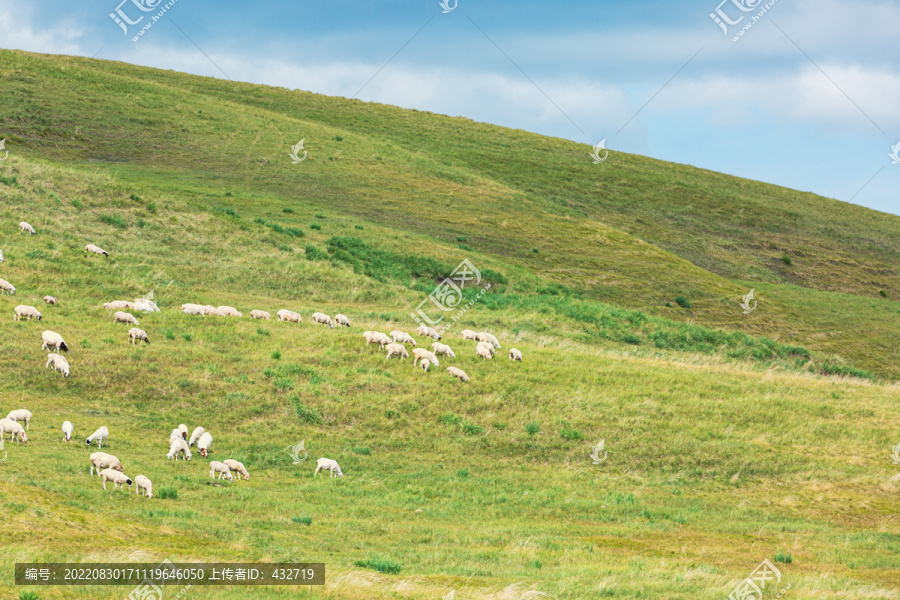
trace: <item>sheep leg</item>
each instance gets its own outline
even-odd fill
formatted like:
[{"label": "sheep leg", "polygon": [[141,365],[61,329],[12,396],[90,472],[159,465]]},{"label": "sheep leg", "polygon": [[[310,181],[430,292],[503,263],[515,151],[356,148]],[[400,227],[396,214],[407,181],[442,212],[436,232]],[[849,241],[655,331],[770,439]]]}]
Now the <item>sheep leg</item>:
[{"label": "sheep leg", "polygon": [[315,477],[321,469],[321,467],[319,467],[315,470],[314,475]]}]

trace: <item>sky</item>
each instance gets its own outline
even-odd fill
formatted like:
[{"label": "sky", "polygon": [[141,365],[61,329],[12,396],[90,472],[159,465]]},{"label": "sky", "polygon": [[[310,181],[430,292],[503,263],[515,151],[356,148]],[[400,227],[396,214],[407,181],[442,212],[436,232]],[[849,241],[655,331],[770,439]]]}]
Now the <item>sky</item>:
[{"label": "sky", "polygon": [[[0,47],[48,53],[77,55],[372,101],[473,119],[585,143],[586,154],[603,139],[605,147],[785,186],[900,215],[900,0],[792,0],[574,1],[565,2],[444,0],[327,1],[207,2],[200,0],[0,0]],[[168,4],[166,12],[137,38],[137,33]],[[117,13],[125,29],[109,16]]]}]

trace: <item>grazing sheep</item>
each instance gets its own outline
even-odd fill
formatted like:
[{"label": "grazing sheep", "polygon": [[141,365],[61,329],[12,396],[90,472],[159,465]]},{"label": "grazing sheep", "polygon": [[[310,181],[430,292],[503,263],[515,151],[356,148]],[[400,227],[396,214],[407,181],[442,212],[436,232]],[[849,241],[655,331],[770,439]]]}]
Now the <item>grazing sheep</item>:
[{"label": "grazing sheep", "polygon": [[203,314],[207,316],[220,316],[222,317],[226,316],[225,313],[220,310],[216,307],[210,306],[212,305],[208,305],[204,307]]},{"label": "grazing sheep", "polygon": [[521,351],[515,348],[511,348],[509,354],[509,359],[521,362],[522,360],[522,355]]},{"label": "grazing sheep", "polygon": [[327,324],[331,329],[335,328],[331,318],[327,315],[319,312],[312,313],[312,317],[314,324]]},{"label": "grazing sheep", "polygon": [[24,233],[27,232],[33,235],[36,233],[35,230],[29,223],[23,221],[19,223],[20,233]]},{"label": "grazing sheep", "polygon": [[425,372],[427,372],[429,367],[431,363],[430,362],[427,358],[423,358],[420,363],[420,368]]},{"label": "grazing sheep", "polygon": [[4,262],[4,258],[2,250],[0,250],[0,263]]},{"label": "grazing sheep", "polygon": [[186,440],[188,436],[188,428],[186,424],[181,424],[178,426],[178,430],[182,433],[182,438]]},{"label": "grazing sheep", "polygon": [[332,477],[334,477],[336,473],[338,477],[342,477],[342,472],[337,462],[334,460],[326,458],[319,458],[317,461],[317,467],[314,473],[314,477],[321,470],[325,470],[330,471]]},{"label": "grazing sheep", "polygon": [[66,377],[68,377],[70,373],[70,367],[65,357],[55,353],[49,353],[46,365],[45,363],[45,368],[53,366],[54,371],[62,373]]},{"label": "grazing sheep", "polygon": [[215,479],[215,473],[219,474],[218,480],[224,478],[228,480],[233,480],[233,477],[231,473],[231,469],[225,463],[218,461],[212,461],[209,463],[210,467],[210,477]]},{"label": "grazing sheep", "polygon": [[455,358],[457,357],[449,345],[437,342],[433,342],[432,345],[433,350],[436,355],[443,355]]},{"label": "grazing sheep", "polygon": [[90,252],[98,255],[109,256],[109,253],[101,248],[93,244],[87,244],[85,247],[85,252]]},{"label": "grazing sheep", "polygon": [[26,305],[19,305],[14,308],[15,313],[14,318],[15,321],[20,321],[22,317],[26,317],[29,322],[33,318],[37,320],[41,320],[43,315],[34,307]]},{"label": "grazing sheep", "polygon": [[90,455],[91,469],[91,476],[94,476],[94,470],[96,469],[98,477],[102,470],[108,468],[123,472],[123,467],[118,458],[110,454],[103,452],[95,452]]},{"label": "grazing sheep", "polygon": [[129,339],[134,346],[136,341],[136,340],[140,340],[142,346],[145,341],[149,346],[150,341],[145,330],[139,329],[135,327],[130,329],[128,333]]},{"label": "grazing sheep", "polygon": [[197,426],[193,431],[189,439],[189,445],[192,446],[196,443],[199,438],[204,434],[206,430],[201,426]]},{"label": "grazing sheep", "polygon": [[477,341],[477,333],[471,330],[466,329],[461,332],[462,340],[472,340]]},{"label": "grazing sheep", "polygon": [[484,346],[480,345],[476,347],[476,355],[485,359],[488,360],[492,359],[493,353]]},{"label": "grazing sheep", "polygon": [[243,316],[241,312],[236,309],[236,308],[228,306],[219,306],[218,309],[224,316],[241,317]]},{"label": "grazing sheep", "polygon": [[336,314],[334,321],[338,326],[351,327],[351,323],[349,319],[346,315],[340,314]]},{"label": "grazing sheep", "polygon": [[73,432],[73,424],[69,421],[65,421],[62,425],[62,430],[64,437],[64,441],[68,442],[71,440]]},{"label": "grazing sheep", "polygon": [[1,278],[0,279],[0,294],[5,292],[11,295],[15,295],[15,287],[7,281]]},{"label": "grazing sheep", "polygon": [[388,360],[394,357],[405,358],[410,357],[404,345],[396,343],[391,343],[386,346]]},{"label": "grazing sheep", "polygon": [[12,441],[21,442],[27,443],[28,441],[27,435],[24,428],[17,422],[9,419],[0,419],[0,441],[3,441],[6,433],[12,434]]},{"label": "grazing sheep", "polygon": [[413,347],[417,346],[416,341],[410,336],[404,332],[397,330],[395,330],[390,333],[390,336],[394,342],[403,344],[410,343]]},{"label": "grazing sheep", "polygon": [[147,498],[150,499],[152,498],[152,483],[150,479],[143,475],[139,475],[133,480],[136,485],[136,494],[140,495],[142,490],[144,491]]},{"label": "grazing sheep", "polygon": [[414,366],[418,366],[418,361],[422,359],[426,359],[435,366],[439,366],[440,364],[435,354],[434,353],[423,348],[418,348],[413,351],[414,361]]},{"label": "grazing sheep", "polygon": [[139,325],[138,320],[134,316],[129,313],[119,311],[114,314],[114,324],[119,322],[128,324]]},{"label": "grazing sheep", "polygon": [[188,445],[183,438],[170,438],[169,452],[167,454],[167,459],[171,459],[173,458],[177,461],[180,454],[186,460],[191,460],[192,456]]},{"label": "grazing sheep", "polygon": [[500,349],[501,347],[496,337],[489,333],[485,332],[479,332],[476,336],[476,341],[489,343],[495,348]]},{"label": "grazing sheep", "polygon": [[260,310],[252,310],[250,313],[251,318],[258,319],[271,320],[271,316],[269,312]]},{"label": "grazing sheep", "polygon": [[243,476],[245,480],[249,480],[250,476],[247,470],[244,465],[240,462],[232,459],[227,459],[222,462],[233,472],[236,472],[240,475],[237,477]]},{"label": "grazing sheep", "polygon": [[18,409],[12,411],[7,415],[6,419],[18,422],[24,422],[26,430],[30,428],[30,421],[32,417],[32,413],[26,409]]},{"label": "grazing sheep", "polygon": [[191,303],[187,303],[182,305],[182,313],[190,315],[203,315],[205,311],[205,306]]},{"label": "grazing sheep", "polygon": [[100,472],[100,474],[103,484],[103,489],[106,490],[106,484],[108,480],[114,483],[114,489],[119,488],[123,488],[124,483],[132,487],[133,480],[123,473],[113,469],[108,468]]},{"label": "grazing sheep", "polygon": [[438,341],[442,339],[442,336],[434,329],[423,324],[420,324],[417,329],[417,332],[425,336],[430,337],[435,340]]},{"label": "grazing sheep", "polygon": [[476,345],[476,349],[478,348],[482,348],[489,352],[493,358],[495,354],[495,350],[493,345],[488,342],[479,341]]},{"label": "grazing sheep", "polygon": [[290,310],[282,309],[276,312],[278,322],[279,321],[284,321],[299,323],[303,320],[300,314]]},{"label": "grazing sheep", "polygon": [[367,331],[363,334],[367,344],[368,345],[376,343],[382,348],[383,348],[392,341],[387,335],[380,332],[371,331]]},{"label": "grazing sheep", "polygon": [[134,301],[133,305],[133,309],[143,312],[161,312],[157,304],[151,300],[144,298],[139,298]]},{"label": "grazing sheep", "polygon": [[180,429],[176,428],[171,431],[167,442],[171,445],[173,440],[185,440]]},{"label": "grazing sheep", "polygon": [[47,295],[43,297],[44,302],[49,305],[54,305],[58,303],[58,301],[56,297],[48,295]]},{"label": "grazing sheep", "polygon": [[42,333],[42,342],[43,340],[42,350],[68,351],[67,345],[61,335],[53,331],[47,330]]},{"label": "grazing sheep", "polygon": [[208,432],[204,432],[197,441],[197,446],[199,450],[202,457],[207,458],[211,444],[213,439],[212,435]]},{"label": "grazing sheep", "polygon": [[447,370],[451,376],[455,377],[465,382],[469,382],[470,381],[468,376],[465,372],[460,369],[456,367],[448,367]]},{"label": "grazing sheep", "polygon": [[104,441],[107,441],[108,446],[108,442],[109,432],[106,426],[103,426],[98,429],[90,436],[86,440],[86,445],[91,445],[93,441],[97,441],[98,447],[102,447]]},{"label": "grazing sheep", "polygon": [[119,300],[108,302],[103,304],[103,307],[108,310],[113,310],[124,309],[133,310],[135,307],[133,303],[126,301]]}]

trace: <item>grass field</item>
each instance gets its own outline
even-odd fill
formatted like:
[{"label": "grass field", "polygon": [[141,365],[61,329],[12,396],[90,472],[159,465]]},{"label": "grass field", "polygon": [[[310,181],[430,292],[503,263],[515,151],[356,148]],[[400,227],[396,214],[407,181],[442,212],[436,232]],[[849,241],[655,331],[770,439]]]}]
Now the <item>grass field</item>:
[{"label": "grass field", "polygon": [[[0,296],[0,412],[27,406],[34,414],[27,447],[8,443],[0,466],[1,568],[8,574],[16,562],[303,561],[327,563],[324,589],[193,587],[184,598],[377,598],[534,599],[665,598],[722,599],[766,557],[781,570],[783,598],[892,599],[900,598],[900,468],[888,456],[899,441],[900,218],[814,196],[616,152],[598,171],[573,143],[432,114],[98,61],[0,51],[0,132],[11,154],[0,166],[0,276],[17,286],[15,296]],[[458,355],[425,374],[364,345],[362,331],[415,330],[409,314],[463,257],[472,260],[493,285],[446,335]],[[204,459],[166,461],[168,431],[182,422],[214,432],[212,459],[238,458],[248,466],[252,480],[213,484]],[[151,477],[156,498],[106,491],[90,475],[85,436],[103,424],[127,474]],[[142,296],[152,289],[162,312],[137,316],[153,344],[134,348],[101,302]],[[130,588],[18,588],[0,578],[1,597],[123,598]],[[68,341],[69,379],[45,369],[39,334],[49,328]],[[458,334],[463,328],[493,331],[503,346],[493,361],[482,361]],[[186,316],[177,309],[184,302],[237,306],[244,319]],[[301,325],[249,320],[250,309],[301,311]],[[313,311],[348,314],[354,327],[331,330],[310,323]],[[311,476],[319,455],[337,459],[346,476],[336,479]],[[45,315],[41,322],[12,322],[16,304],[33,304]],[[304,136],[310,156],[293,166],[286,152]],[[745,316],[738,302],[753,287],[760,306]],[[288,449],[302,440],[310,458],[296,465]],[[593,465],[588,452],[602,438],[609,455]],[[448,363],[465,369],[470,385],[446,376]],[[73,443],[61,442],[62,420],[76,424]],[[111,251],[109,259],[82,252],[89,241]],[[24,219],[36,227],[36,236],[20,235],[15,224]],[[523,363],[506,360],[510,346],[523,350]],[[57,295],[60,305],[44,306],[43,295]]]}]

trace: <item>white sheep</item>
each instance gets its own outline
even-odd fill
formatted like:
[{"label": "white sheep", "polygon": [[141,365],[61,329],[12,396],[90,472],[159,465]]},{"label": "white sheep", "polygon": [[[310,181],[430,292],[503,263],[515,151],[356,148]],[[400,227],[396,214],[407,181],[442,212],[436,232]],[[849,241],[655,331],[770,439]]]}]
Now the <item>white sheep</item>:
[{"label": "white sheep", "polygon": [[456,359],[456,356],[450,346],[439,342],[433,342],[432,345],[433,350],[436,355],[443,355],[451,357]]},{"label": "white sheep", "polygon": [[85,247],[85,252],[88,252],[104,256],[109,256],[109,252],[108,252],[97,246],[93,244],[87,244]]},{"label": "white sheep", "polygon": [[120,300],[114,301],[103,303],[103,307],[108,310],[114,310],[125,309],[132,310],[135,308],[132,302]]},{"label": "white sheep", "polygon": [[367,331],[363,334],[367,344],[368,345],[375,343],[379,344],[379,347],[383,348],[392,341],[386,334],[379,332],[371,331]]},{"label": "white sheep", "polygon": [[418,365],[419,360],[426,359],[435,366],[441,366],[436,356],[433,352],[423,348],[418,348],[413,351],[414,361],[414,366]]},{"label": "white sheep", "polygon": [[56,297],[49,295],[47,295],[43,297],[44,302],[49,305],[54,305],[58,303],[58,299]]},{"label": "white sheep", "polygon": [[187,440],[188,434],[188,428],[186,424],[179,424],[178,429],[181,433],[183,439]]},{"label": "white sheep", "polygon": [[24,422],[26,430],[30,428],[30,421],[32,417],[32,413],[26,409],[16,409],[18,410],[13,410],[7,415],[6,419],[18,422]]},{"label": "white sheep", "polygon": [[7,281],[1,278],[0,279],[0,293],[8,293],[11,295],[15,295],[15,287]]},{"label": "white sheep", "polygon": [[242,313],[233,307],[227,306],[219,306],[218,309],[221,312],[226,316],[239,317],[243,317]]},{"label": "white sheep", "polygon": [[349,319],[346,315],[341,314],[337,314],[334,319],[335,323],[339,326],[347,327],[351,327],[351,323]]},{"label": "white sheep", "polygon": [[477,333],[471,330],[466,329],[461,332],[462,340],[472,340],[477,341]]},{"label": "white sheep", "polygon": [[20,233],[24,233],[27,232],[32,235],[36,234],[35,229],[28,223],[23,221],[19,223]]},{"label": "white sheep", "polygon": [[189,439],[189,445],[192,446],[196,443],[199,438],[204,434],[206,430],[201,426],[197,426],[193,431]]},{"label": "white sheep", "polygon": [[134,345],[137,340],[140,340],[142,346],[145,341],[149,346],[150,341],[145,330],[139,329],[135,327],[129,330],[128,335],[130,341]]},{"label": "white sheep", "polygon": [[388,360],[394,357],[405,358],[410,357],[404,345],[396,343],[391,343],[386,346]]},{"label": "white sheep", "polygon": [[136,487],[136,494],[140,496],[142,489],[145,493],[147,499],[152,499],[152,483],[150,479],[143,475],[138,475],[134,480]]},{"label": "white sheep", "polygon": [[465,382],[470,382],[468,375],[462,370],[456,367],[448,367],[447,370],[451,376],[455,377]]},{"label": "white sheep", "polygon": [[494,347],[491,343],[487,342],[480,341],[476,343],[476,348],[482,348],[489,352],[493,358],[494,354],[495,356],[495,351]]},{"label": "white sheep", "polygon": [[54,371],[62,373],[66,377],[68,377],[70,373],[70,367],[65,357],[55,353],[51,353],[47,355],[48,359],[45,368],[53,366]]},{"label": "white sheep", "polygon": [[329,328],[333,329],[334,325],[330,316],[320,312],[316,312],[312,314],[312,317],[314,324],[325,324],[329,326]]},{"label": "white sheep", "polygon": [[276,312],[278,322],[279,321],[284,321],[299,323],[303,320],[300,314],[290,310],[286,309],[282,309]]},{"label": "white sheep", "polygon": [[109,432],[106,426],[103,426],[98,429],[90,436],[86,440],[86,445],[91,445],[93,441],[97,441],[98,447],[102,447],[104,441],[107,441],[108,446],[108,442]]},{"label": "white sheep", "polygon": [[42,350],[51,350],[68,352],[68,348],[66,343],[60,334],[49,330],[47,330],[42,333],[42,342],[43,340]]},{"label": "white sheep", "polygon": [[205,307],[206,306],[192,303],[182,304],[182,313],[190,315],[203,315],[205,311]]},{"label": "white sheep", "polygon": [[489,360],[493,358],[493,353],[484,346],[480,345],[476,347],[476,355],[485,359],[485,360]]},{"label": "white sheep", "polygon": [[260,310],[252,310],[250,313],[251,318],[258,319],[271,320],[271,316],[269,312]]},{"label": "white sheep", "polygon": [[243,476],[245,480],[249,480],[250,476],[247,470],[244,465],[240,462],[232,459],[227,459],[222,462],[232,471],[239,474],[238,479],[241,476]]},{"label": "white sheep", "polygon": [[204,307],[203,314],[207,316],[219,316],[223,317],[226,316],[225,313],[220,310],[216,307],[209,305]]},{"label": "white sheep", "polygon": [[0,263],[4,262],[4,258],[2,250],[0,250]]},{"label": "white sheep", "polygon": [[515,348],[511,348],[509,354],[509,359],[521,362],[522,360],[522,355],[521,351]]},{"label": "white sheep", "polygon": [[108,480],[114,483],[114,489],[119,488],[123,488],[124,484],[132,486],[133,482],[127,475],[114,469],[107,468],[100,472],[101,477],[103,484],[103,489],[106,490],[106,484]]},{"label": "white sheep", "polygon": [[125,312],[119,311],[114,314],[114,324],[119,322],[128,324],[139,325],[138,321],[132,314]]},{"label": "white sheep", "polygon": [[26,305],[17,305],[15,309],[14,321],[20,321],[22,317],[26,317],[29,322],[33,318],[39,321],[42,319],[42,315],[35,307]]},{"label": "white sheep", "polygon": [[74,428],[73,429],[73,424],[69,421],[65,421],[62,425],[62,430],[64,437],[64,441],[68,442],[71,440]]},{"label": "white sheep", "polygon": [[9,419],[0,419],[0,441],[3,441],[6,433],[12,434],[12,441],[28,443],[27,435],[24,428],[17,422]]},{"label": "white sheep", "polygon": [[494,347],[498,349],[501,347],[496,337],[489,333],[485,332],[479,332],[476,336],[476,341],[489,343]]},{"label": "white sheep", "polygon": [[430,337],[435,340],[438,341],[442,339],[442,337],[437,331],[430,327],[423,324],[420,324],[417,329],[417,332],[425,336]]},{"label": "white sheep", "polygon": [[416,341],[409,335],[404,332],[398,330],[394,330],[389,334],[394,342],[403,344],[410,343],[413,347],[417,346]]},{"label": "white sheep", "polygon": [[138,298],[132,303],[133,309],[143,312],[160,312],[158,305],[153,301],[146,298]]},{"label": "white sheep", "polygon": [[191,460],[192,456],[188,445],[183,438],[170,438],[169,451],[167,454],[167,459],[171,459],[173,458],[177,461],[180,454],[185,460]]},{"label": "white sheep", "polygon": [[94,475],[95,468],[98,476],[99,476],[102,470],[107,468],[116,470],[120,472],[124,471],[122,464],[116,456],[103,452],[95,452],[90,454],[91,470],[91,476]]},{"label": "white sheep", "polygon": [[203,433],[197,441],[197,447],[199,450],[202,457],[207,458],[209,451],[213,438],[211,434],[208,431]]},{"label": "white sheep", "polygon": [[217,472],[219,475],[218,479],[222,479],[233,480],[233,476],[229,467],[225,463],[218,461],[212,461],[209,463],[210,467],[210,477],[214,479]]},{"label": "white sheep", "polygon": [[173,440],[185,440],[180,429],[176,428],[171,431],[167,442],[171,445]]},{"label": "white sheep", "polygon": [[424,371],[422,372],[427,372],[429,367],[430,367],[430,361],[426,358],[422,358],[422,359],[419,366]]},{"label": "white sheep", "polygon": [[342,472],[337,462],[334,460],[326,458],[319,458],[317,461],[317,467],[314,473],[314,477],[321,470],[325,470],[330,471],[332,477],[334,477],[336,473],[338,477],[342,477]]}]

